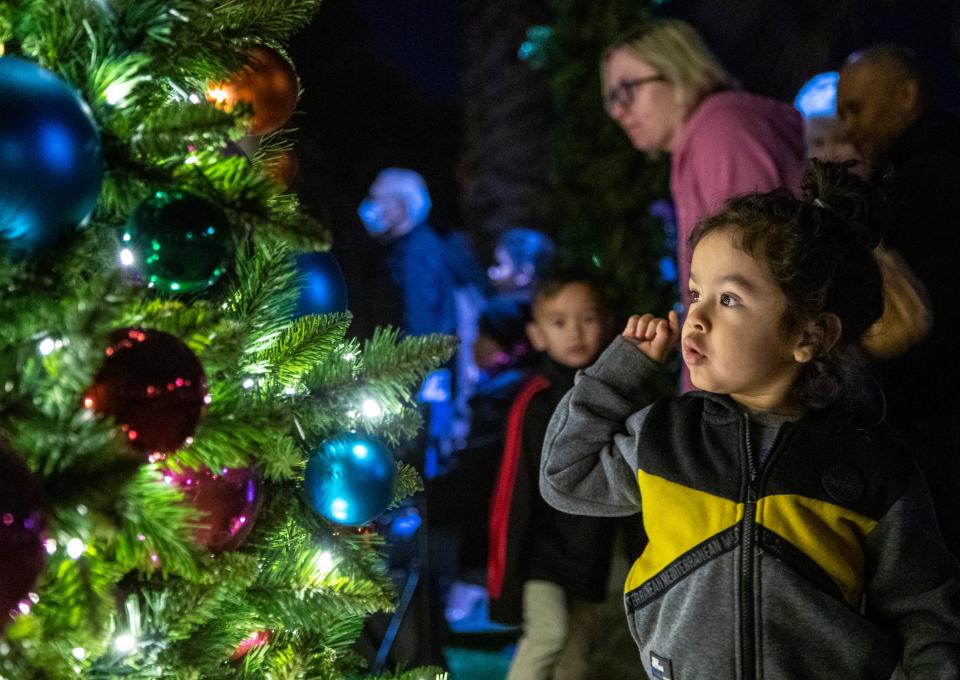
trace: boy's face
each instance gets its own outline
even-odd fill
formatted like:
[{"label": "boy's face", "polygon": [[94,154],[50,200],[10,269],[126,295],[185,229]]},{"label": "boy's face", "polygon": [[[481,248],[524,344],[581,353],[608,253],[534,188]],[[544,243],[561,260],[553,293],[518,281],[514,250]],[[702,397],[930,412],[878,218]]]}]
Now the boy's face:
[{"label": "boy's face", "polygon": [[606,331],[606,319],[596,291],[587,284],[574,282],[566,285],[550,297],[538,297],[534,304],[533,319],[527,326],[527,334],[534,348],[547,354],[551,359],[569,368],[581,368],[590,365],[599,353]]}]

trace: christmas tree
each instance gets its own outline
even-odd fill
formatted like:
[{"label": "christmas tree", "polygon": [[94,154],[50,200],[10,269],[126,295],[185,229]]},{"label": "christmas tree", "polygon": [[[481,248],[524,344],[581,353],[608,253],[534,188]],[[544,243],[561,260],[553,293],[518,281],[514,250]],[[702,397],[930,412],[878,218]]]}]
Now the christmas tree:
[{"label": "christmas tree", "polygon": [[624,315],[671,308],[677,294],[657,265],[670,253],[663,222],[652,205],[669,198],[667,159],[652,159],[632,148],[623,133],[604,112],[598,63],[605,47],[626,30],[651,16],[651,6],[659,3],[631,0],[597,3],[574,0],[552,0],[555,17],[541,50],[558,116],[552,131],[550,154],[550,185],[548,212],[559,242],[582,261],[581,266],[594,266],[613,283],[611,293]]},{"label": "christmas tree", "polygon": [[[334,678],[361,673],[364,661],[351,650],[369,613],[391,609],[395,597],[370,520],[421,485],[414,469],[393,459],[390,448],[415,435],[421,420],[410,393],[427,372],[451,356],[454,341],[442,336],[411,338],[383,328],[363,342],[349,337],[343,278],[328,252],[328,232],[303,212],[276,172],[293,140],[287,121],[296,105],[298,79],[281,46],[312,15],[319,0],[14,0],[0,3],[0,299],[0,678]],[[419,670],[390,677],[431,677],[435,671]]]}]

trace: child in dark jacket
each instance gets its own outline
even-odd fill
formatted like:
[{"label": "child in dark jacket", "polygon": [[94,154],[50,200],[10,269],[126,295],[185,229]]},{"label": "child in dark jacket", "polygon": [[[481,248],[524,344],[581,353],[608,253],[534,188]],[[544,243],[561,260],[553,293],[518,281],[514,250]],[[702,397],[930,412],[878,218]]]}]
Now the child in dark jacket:
[{"label": "child in dark jacket", "polygon": [[[911,680],[960,679],[959,572],[939,533],[924,478],[896,440],[858,405],[850,365],[860,337],[883,312],[882,281],[872,250],[878,242],[867,188],[840,165],[813,162],[800,199],[781,191],[733,198],[719,213],[703,220],[692,235],[691,305],[681,333],[678,318],[631,317],[624,332],[579,379],[552,417],[543,452],[541,487],[545,499],[559,509],[605,516],[633,513],[642,505],[649,544],[629,573],[625,587],[628,623],[650,677],[671,679],[888,680],[899,664]],[[693,382],[702,391],[645,405],[641,397],[643,383],[665,360],[678,339]]]},{"label": "child in dark jacket", "polygon": [[508,676],[510,680],[552,678],[562,652],[564,677],[578,678],[586,664],[586,649],[577,633],[588,632],[583,618],[592,615],[591,603],[605,599],[614,525],[613,520],[567,514],[548,506],[540,496],[538,487],[540,456],[548,421],[564,393],[572,386],[575,370],[591,364],[608,338],[609,316],[601,297],[599,286],[588,277],[574,273],[555,273],[537,287],[527,334],[534,348],[544,353],[539,369],[517,394],[508,418],[506,443],[491,507],[488,583],[491,619],[504,623],[523,623],[522,635]]}]

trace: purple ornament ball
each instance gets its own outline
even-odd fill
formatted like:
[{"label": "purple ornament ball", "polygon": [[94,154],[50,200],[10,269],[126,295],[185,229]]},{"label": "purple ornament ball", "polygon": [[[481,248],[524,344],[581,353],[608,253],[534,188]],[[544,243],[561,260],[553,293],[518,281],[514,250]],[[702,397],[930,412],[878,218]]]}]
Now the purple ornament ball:
[{"label": "purple ornament ball", "polygon": [[224,468],[219,474],[207,469],[200,470],[188,469],[177,472],[168,469],[164,474],[164,479],[167,483],[176,484],[185,495],[187,499],[200,513],[202,526],[197,529],[195,536],[197,542],[216,554],[234,550],[242,544],[252,529],[262,502],[261,479],[255,468]]}]

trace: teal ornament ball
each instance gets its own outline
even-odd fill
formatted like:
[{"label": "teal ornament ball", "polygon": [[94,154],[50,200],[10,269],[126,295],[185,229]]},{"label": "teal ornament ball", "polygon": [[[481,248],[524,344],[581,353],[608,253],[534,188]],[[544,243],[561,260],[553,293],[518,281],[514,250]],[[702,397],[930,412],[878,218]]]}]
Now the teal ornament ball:
[{"label": "teal ornament ball", "polygon": [[62,237],[84,226],[96,206],[100,193],[103,167],[100,135],[90,109],[72,87],[51,72],[34,63],[10,56],[0,57],[0,251],[15,259],[22,259],[37,250],[53,245]]},{"label": "teal ornament ball", "polygon": [[392,501],[395,493],[397,470],[392,454],[383,444],[376,440],[356,433],[346,433],[327,441],[310,458],[305,472],[304,491],[310,504],[317,513],[329,520],[339,524],[355,526],[366,524],[387,509]]},{"label": "teal ornament ball", "polygon": [[202,292],[214,284],[223,274],[233,261],[234,249],[233,235],[227,217],[220,208],[204,199],[185,191],[158,191],[140,203],[131,216],[122,233],[120,247],[120,261],[141,283],[168,293],[188,294]]}]

